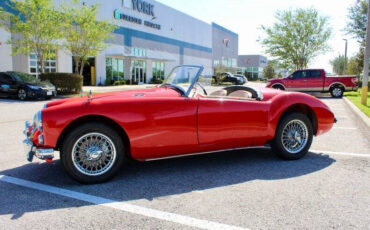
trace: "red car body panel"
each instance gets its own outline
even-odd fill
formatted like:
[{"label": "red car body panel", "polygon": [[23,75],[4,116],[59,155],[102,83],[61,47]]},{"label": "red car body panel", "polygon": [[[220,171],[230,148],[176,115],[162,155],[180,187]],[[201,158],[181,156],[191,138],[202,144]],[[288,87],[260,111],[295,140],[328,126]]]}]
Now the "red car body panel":
[{"label": "red car body panel", "polygon": [[305,77],[299,78],[298,79],[290,78],[275,79],[269,80],[267,87],[270,88],[280,85],[286,90],[293,91],[301,91],[324,92],[329,92],[330,88],[335,84],[340,85],[347,91],[354,91],[358,89],[357,76],[326,76],[324,69],[308,69],[306,70],[299,70],[295,72],[290,76],[294,76],[297,72],[312,72],[314,71],[320,74],[313,76],[309,75]]},{"label": "red car body panel", "polygon": [[86,97],[61,100],[48,103],[46,108],[42,110],[44,139],[44,145],[40,146],[35,142],[39,147],[52,148],[57,148],[58,139],[66,128],[75,121],[88,116],[97,116],[109,119],[122,127],[129,140],[131,156],[135,159],[142,160],[226,149],[255,146],[263,146],[274,137],[276,128],[283,113],[290,107],[296,105],[303,105],[312,109],[317,119],[317,135],[322,134],[330,130],[334,122],[334,115],[326,105],[314,97],[300,93],[286,92],[268,89],[262,89],[264,98],[261,102],[254,99],[242,99],[198,96],[193,98],[182,97],[176,90],[168,88],[157,88],[152,89],[134,90],[96,95],[90,99]]}]

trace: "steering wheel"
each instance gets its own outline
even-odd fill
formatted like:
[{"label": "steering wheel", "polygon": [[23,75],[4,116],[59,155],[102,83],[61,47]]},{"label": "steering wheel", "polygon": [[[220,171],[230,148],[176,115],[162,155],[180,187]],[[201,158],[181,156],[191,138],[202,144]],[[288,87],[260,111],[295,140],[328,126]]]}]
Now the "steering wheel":
[{"label": "steering wheel", "polygon": [[202,89],[205,95],[209,95],[208,94],[206,90],[203,85],[202,86],[199,82],[195,83],[200,86]]}]

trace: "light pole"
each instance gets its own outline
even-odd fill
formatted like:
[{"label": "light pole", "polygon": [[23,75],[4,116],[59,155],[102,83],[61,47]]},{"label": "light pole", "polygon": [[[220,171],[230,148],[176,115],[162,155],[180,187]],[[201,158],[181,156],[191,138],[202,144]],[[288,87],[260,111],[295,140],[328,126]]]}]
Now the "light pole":
[{"label": "light pole", "polygon": [[343,39],[345,42],[345,50],[344,65],[344,71],[343,72],[345,76],[346,73],[347,62],[347,58],[348,44],[348,40],[347,39]]},{"label": "light pole", "polygon": [[366,107],[367,103],[367,99],[368,85],[369,66],[370,46],[370,0],[368,2],[368,6],[367,19],[368,17],[367,23],[366,42],[366,44],[364,56],[364,63],[363,80],[362,91],[361,104],[365,105]]}]

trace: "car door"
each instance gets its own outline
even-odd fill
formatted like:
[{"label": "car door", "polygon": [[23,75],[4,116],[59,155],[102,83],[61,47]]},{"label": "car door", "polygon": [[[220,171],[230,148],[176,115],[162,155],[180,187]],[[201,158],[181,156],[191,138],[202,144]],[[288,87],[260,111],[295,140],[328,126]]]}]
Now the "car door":
[{"label": "car door", "polygon": [[308,70],[308,75],[307,75],[305,83],[306,85],[305,87],[307,91],[322,91],[323,89],[323,80],[321,70],[310,70],[309,72]]},{"label": "car door", "polygon": [[290,76],[287,80],[286,85],[287,85],[287,89],[294,91],[305,91],[306,84],[305,83],[307,74],[308,76],[308,71],[304,71],[300,70],[302,71],[297,71]]},{"label": "car door", "polygon": [[199,97],[198,114],[198,136],[200,148],[203,151],[210,151],[222,149],[245,147],[253,145],[258,145],[263,144],[268,126],[268,117],[269,103],[260,101],[245,99],[220,98],[212,97]]},{"label": "car door", "polygon": [[16,84],[14,79],[9,75],[5,73],[0,73],[0,94],[3,96],[8,96],[15,95],[17,92],[17,90],[15,86]]},{"label": "car door", "polygon": [[198,98],[177,97],[175,98],[161,98],[144,100],[133,103],[126,103],[124,109],[118,113],[122,113],[121,117],[132,117],[133,121],[123,125],[130,138],[131,154],[136,159],[149,159],[167,157],[178,155],[183,155],[191,153],[198,152],[199,149],[197,131],[197,116]]}]

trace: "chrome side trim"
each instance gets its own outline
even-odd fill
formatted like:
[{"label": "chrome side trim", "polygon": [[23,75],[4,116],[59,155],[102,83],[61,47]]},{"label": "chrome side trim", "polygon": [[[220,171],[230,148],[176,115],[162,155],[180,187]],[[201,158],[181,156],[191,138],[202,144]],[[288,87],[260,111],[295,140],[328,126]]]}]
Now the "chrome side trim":
[{"label": "chrome side trim", "polygon": [[154,161],[159,160],[170,159],[186,157],[194,156],[199,155],[203,155],[220,152],[233,151],[239,150],[256,149],[270,149],[270,147],[262,146],[255,146],[253,147],[248,147],[234,148],[219,150],[205,152],[201,152],[197,153],[187,154],[172,156],[167,157],[155,158],[146,159],[143,161]]}]

